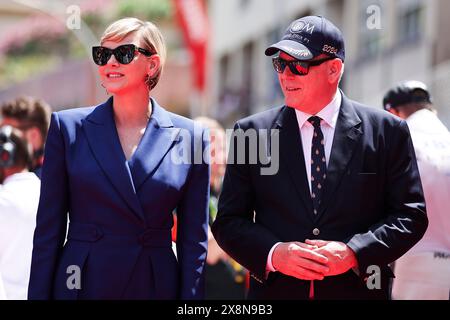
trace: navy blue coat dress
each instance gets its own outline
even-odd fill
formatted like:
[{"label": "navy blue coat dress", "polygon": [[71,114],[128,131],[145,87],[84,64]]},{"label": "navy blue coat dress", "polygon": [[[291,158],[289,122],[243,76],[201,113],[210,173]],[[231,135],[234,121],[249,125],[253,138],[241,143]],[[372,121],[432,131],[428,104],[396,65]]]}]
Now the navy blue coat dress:
[{"label": "navy blue coat dress", "polygon": [[[107,102],[94,107],[67,110],[53,113],[47,141],[42,176],[42,186],[35,233],[28,295],[30,299],[202,299],[204,294],[204,267],[207,249],[207,227],[209,192],[209,162],[206,156],[208,133],[192,121],[166,111],[152,99],[153,111],[145,132],[133,156],[127,161],[121,147],[113,116],[112,101],[111,97]],[[174,209],[178,215],[177,256],[172,249],[171,232]]]}]

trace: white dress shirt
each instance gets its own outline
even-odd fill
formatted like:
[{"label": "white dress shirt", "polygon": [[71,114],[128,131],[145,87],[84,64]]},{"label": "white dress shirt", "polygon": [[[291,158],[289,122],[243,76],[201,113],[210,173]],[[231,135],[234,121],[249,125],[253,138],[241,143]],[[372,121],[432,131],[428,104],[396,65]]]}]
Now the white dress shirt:
[{"label": "white dress shirt", "polygon": [[[299,110],[295,109],[297,120],[299,127],[301,136],[302,144],[299,148],[303,148],[304,159],[310,191],[311,193],[311,147],[314,130],[313,125],[307,120],[313,116],[317,116],[321,118],[321,129],[323,133],[325,145],[324,147],[327,167],[328,167],[333,141],[337,121],[342,100],[342,95],[339,89],[338,89],[332,101],[328,105],[315,115],[308,114]],[[272,247],[268,255],[266,269],[269,272],[276,272],[272,264],[272,255],[275,248],[280,242]]]},{"label": "white dress shirt", "polygon": [[[323,133],[325,145],[324,148],[327,168],[328,167],[334,135],[342,98],[340,91],[338,91],[332,101],[323,109],[315,115],[321,118],[321,129]],[[303,112],[296,109],[295,111],[301,135],[305,166],[310,189],[311,193],[311,147],[314,130],[313,125],[308,120],[310,117],[315,116]]]},{"label": "white dress shirt", "polygon": [[36,215],[39,201],[40,189],[40,181],[34,173],[27,172],[12,175],[6,178],[3,185],[0,185],[0,274],[2,278],[6,299],[13,300],[22,300],[27,299],[28,286],[30,271],[34,232],[36,221]]}]

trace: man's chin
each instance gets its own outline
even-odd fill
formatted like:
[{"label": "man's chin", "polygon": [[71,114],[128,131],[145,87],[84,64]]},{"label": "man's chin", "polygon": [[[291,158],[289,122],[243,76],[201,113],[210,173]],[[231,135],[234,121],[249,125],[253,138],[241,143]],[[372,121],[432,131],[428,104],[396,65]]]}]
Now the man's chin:
[{"label": "man's chin", "polygon": [[304,112],[304,110],[302,110],[304,107],[298,103],[288,103],[288,101],[286,101],[286,106],[287,106],[294,109]]},{"label": "man's chin", "polygon": [[300,109],[303,104],[303,99],[298,99],[298,97],[293,98],[286,97],[285,100],[285,104],[290,107],[297,109]]}]

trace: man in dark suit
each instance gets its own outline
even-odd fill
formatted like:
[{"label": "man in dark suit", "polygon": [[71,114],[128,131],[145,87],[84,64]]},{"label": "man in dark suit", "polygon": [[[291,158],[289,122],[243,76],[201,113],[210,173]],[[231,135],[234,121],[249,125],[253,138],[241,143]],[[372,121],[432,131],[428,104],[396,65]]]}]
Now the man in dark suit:
[{"label": "man in dark suit", "polygon": [[[405,122],[382,111],[369,108],[349,99],[337,88],[343,73],[345,56],[344,41],[340,30],[323,17],[309,16],[294,21],[287,30],[282,40],[266,49],[267,56],[277,55],[272,59],[285,99],[285,106],[275,108],[239,121],[235,127],[217,218],[212,228],[213,234],[222,248],[252,273],[249,294],[250,299],[388,299],[390,294],[390,280],[393,276],[388,264],[400,257],[422,237],[427,227],[424,198],[414,152],[408,128]],[[268,138],[252,143],[251,133],[269,131]],[[268,159],[252,162],[252,155],[266,153],[270,154]],[[268,165],[276,171],[267,175]],[[244,136],[245,144],[236,143]]]}]

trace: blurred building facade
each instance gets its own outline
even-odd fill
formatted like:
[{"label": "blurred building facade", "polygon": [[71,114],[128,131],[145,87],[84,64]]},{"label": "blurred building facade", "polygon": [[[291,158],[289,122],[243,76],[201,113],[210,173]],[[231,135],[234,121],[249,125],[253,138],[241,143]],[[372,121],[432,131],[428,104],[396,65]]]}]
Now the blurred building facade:
[{"label": "blurred building facade", "polygon": [[345,73],[341,86],[344,92],[351,98],[381,109],[382,97],[388,88],[398,81],[409,79],[421,80],[428,84],[440,116],[446,125],[450,127],[450,20],[447,16],[450,11],[450,0],[319,0],[309,1],[287,0],[210,0],[210,13],[213,37],[212,42],[211,106],[210,113],[229,126],[238,118],[267,109],[275,105],[281,105],[283,101],[276,74],[271,65],[271,59],[264,55],[265,48],[279,39],[292,20],[307,15],[323,15],[332,21],[343,31],[346,43],[346,52]]},{"label": "blurred building facade", "polygon": [[[116,8],[121,2],[126,4],[127,0],[116,1],[112,0],[62,0],[57,2],[52,0],[0,0],[0,69],[12,60],[5,60],[5,51],[9,50],[9,56],[14,58],[14,49],[5,49],[13,47],[12,42],[29,41],[34,37],[41,39],[46,37],[45,32],[63,34],[66,39],[69,35],[74,39],[68,41],[78,41],[82,52],[75,58],[67,54],[61,59],[61,52],[55,52],[56,60],[46,71],[33,73],[22,81],[7,83],[0,83],[0,103],[24,95],[35,96],[45,100],[56,110],[97,104],[105,100],[109,96],[101,86],[97,73],[97,66],[93,63],[90,52],[92,45],[97,45],[102,32],[107,25],[117,19],[127,15],[117,17]],[[152,93],[159,103],[171,111],[184,115],[189,115],[191,106],[190,96],[193,89],[191,77],[190,63],[187,52],[183,47],[181,35],[173,18],[169,17],[154,21],[162,31],[168,47],[168,57],[161,81]],[[66,20],[70,14],[68,8],[74,4],[80,8],[81,19],[85,20],[88,14],[92,20],[93,12],[102,25],[101,31],[90,30],[86,24],[82,24],[80,30],[69,30],[66,25]],[[170,2],[172,0],[158,0]],[[28,64],[21,67],[27,68]]]}]

